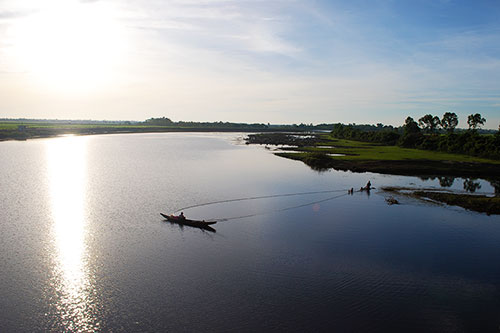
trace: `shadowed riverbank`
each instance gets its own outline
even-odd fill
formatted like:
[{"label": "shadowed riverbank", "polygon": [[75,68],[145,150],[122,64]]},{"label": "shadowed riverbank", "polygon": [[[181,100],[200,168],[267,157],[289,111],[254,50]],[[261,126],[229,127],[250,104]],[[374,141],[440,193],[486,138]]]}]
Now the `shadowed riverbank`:
[{"label": "shadowed riverbank", "polygon": [[409,188],[389,187],[383,187],[382,190],[386,192],[393,193],[397,195],[413,197],[419,199],[428,200],[452,206],[458,206],[468,210],[487,214],[488,215],[500,215],[500,196],[496,196],[494,197],[490,196],[459,193],[452,193],[443,190],[429,189],[425,190]]},{"label": "shadowed riverbank", "polygon": [[182,121],[174,122],[169,119],[165,118],[152,118],[143,122],[127,121],[106,121],[84,120],[48,120],[26,119],[0,119],[0,141],[13,140],[25,140],[29,139],[53,137],[65,135],[83,135],[104,134],[127,133],[194,132],[281,132],[288,131],[300,132],[311,131],[330,130],[333,124],[307,125],[302,124],[300,125],[277,125],[253,123],[254,124],[223,122],[202,122]]},{"label": "shadowed riverbank", "polygon": [[[243,132],[241,131],[251,132],[252,130],[237,127],[231,128],[227,128],[185,127],[143,126],[101,126],[97,127],[89,126],[63,126],[59,127],[26,127],[21,130],[17,129],[0,129],[0,141],[15,140],[23,140],[56,137],[66,135],[92,135],[138,133],[153,133],[176,132]],[[263,131],[262,129],[258,130],[253,131]]]},{"label": "shadowed riverbank", "polygon": [[[361,173],[370,172],[391,175],[414,176],[429,178],[453,179],[457,177],[463,178],[474,184],[473,179],[480,178],[488,180],[495,189],[495,193],[500,193],[500,165],[498,161],[479,158],[463,155],[434,152],[359,142],[355,141],[334,139],[324,134],[310,134],[265,133],[249,135],[247,144],[264,144],[268,148],[273,145],[282,146],[281,151],[274,154],[278,156],[301,161],[313,169],[319,171],[324,171],[331,169]],[[500,197],[490,197],[471,194],[424,191],[412,191],[411,195],[420,199],[425,198],[450,205],[459,206],[472,211],[490,214],[500,214]],[[398,191],[393,188],[387,188],[386,191]]]}]

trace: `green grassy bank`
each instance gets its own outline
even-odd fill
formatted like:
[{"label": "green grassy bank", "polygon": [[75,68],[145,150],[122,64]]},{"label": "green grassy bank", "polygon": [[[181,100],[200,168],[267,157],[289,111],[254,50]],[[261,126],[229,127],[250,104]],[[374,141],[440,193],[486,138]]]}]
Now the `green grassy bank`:
[{"label": "green grassy bank", "polygon": [[320,170],[329,168],[357,172],[371,172],[387,174],[418,176],[450,176],[470,178],[500,179],[500,161],[466,155],[445,153],[434,151],[404,148],[397,146],[387,146],[374,143],[370,143],[333,138],[328,134],[317,135],[313,143],[309,137],[304,141],[308,143],[303,145],[294,137],[288,140],[285,134],[280,133],[274,134],[258,134],[249,139],[249,143],[266,144],[290,144],[298,146],[297,148],[284,148],[285,152],[275,154],[279,156],[302,161],[314,169]]}]

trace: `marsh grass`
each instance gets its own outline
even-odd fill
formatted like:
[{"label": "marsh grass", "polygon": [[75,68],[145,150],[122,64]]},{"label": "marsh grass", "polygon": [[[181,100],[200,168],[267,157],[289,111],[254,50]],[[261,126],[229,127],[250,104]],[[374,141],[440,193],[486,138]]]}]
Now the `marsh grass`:
[{"label": "marsh grass", "polygon": [[428,198],[449,205],[458,206],[473,211],[487,213],[488,215],[493,214],[500,214],[500,197],[491,197],[480,195],[475,195],[461,194],[438,192],[415,191],[414,195],[421,198]]},{"label": "marsh grass", "polygon": [[339,154],[343,154],[346,156],[334,156],[329,158],[338,160],[353,161],[359,160],[378,161],[403,161],[414,160],[437,161],[466,162],[464,163],[488,163],[500,165],[500,161],[459,154],[453,154],[433,151],[405,148],[394,146],[386,146],[377,144],[339,139],[335,139],[325,135],[323,138],[330,140],[321,144],[326,145],[335,146],[335,148],[323,148],[319,145],[314,147],[305,147],[297,149],[305,153],[304,157],[309,153],[318,152]]}]

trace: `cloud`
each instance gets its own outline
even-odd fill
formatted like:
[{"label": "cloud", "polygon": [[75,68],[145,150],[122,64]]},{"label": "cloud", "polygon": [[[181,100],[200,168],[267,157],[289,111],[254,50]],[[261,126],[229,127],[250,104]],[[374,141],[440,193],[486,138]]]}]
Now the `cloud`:
[{"label": "cloud", "polygon": [[[267,1],[205,0],[146,0],[138,2],[112,0],[86,3],[88,7],[108,4],[124,32],[128,44],[126,55],[128,63],[118,71],[113,85],[108,87],[96,99],[101,110],[115,110],[113,115],[122,112],[136,120],[158,115],[170,116],[174,119],[295,122],[379,122],[381,118],[399,125],[406,115],[424,111],[440,113],[444,110],[459,110],[464,113],[475,105],[491,119],[500,103],[496,87],[500,73],[500,35],[497,22],[457,28],[447,26],[448,22],[426,26],[414,19],[406,24],[406,13],[397,10],[395,2],[385,2],[381,5],[360,5],[338,1],[272,0]],[[6,0],[11,5],[0,4],[0,20],[18,20],[30,10],[40,10],[38,3]],[[0,60],[1,71],[12,70]],[[77,102],[89,106],[83,98]],[[19,77],[19,82],[32,83]],[[441,6],[454,6],[452,2]],[[64,105],[61,109],[74,109]]]},{"label": "cloud", "polygon": [[0,11],[0,22],[5,21],[9,21],[20,18],[24,17],[29,16],[38,12],[38,10],[27,10],[7,11]]},{"label": "cloud", "polygon": [[[173,1],[160,5],[155,2],[150,2],[148,6],[137,10],[133,7],[129,7],[124,10],[127,25],[134,28],[158,30],[160,35],[156,36],[166,43],[170,42],[194,48],[200,48],[226,50],[228,52],[243,52],[291,54],[300,49],[292,43],[280,36],[280,32],[287,29],[284,19],[278,14],[274,15],[267,12],[262,12],[244,2],[224,1]],[[168,30],[176,30],[175,34]]]}]

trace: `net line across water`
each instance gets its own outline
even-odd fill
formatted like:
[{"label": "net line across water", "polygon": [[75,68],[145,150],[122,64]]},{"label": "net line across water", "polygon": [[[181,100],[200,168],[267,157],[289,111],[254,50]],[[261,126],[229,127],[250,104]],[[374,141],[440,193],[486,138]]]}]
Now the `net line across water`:
[{"label": "net line across water", "polygon": [[174,213],[193,208],[217,204],[233,202],[251,200],[265,199],[269,198],[286,197],[290,196],[309,195],[317,194],[328,193],[342,192],[347,190],[341,189],[343,190],[326,190],[322,191],[302,192],[295,193],[279,194],[262,196],[246,197],[242,198],[230,199],[215,201],[192,205],[180,208],[174,211]]},{"label": "net line across water", "polygon": [[324,199],[293,206],[261,212],[247,215],[230,217],[224,218],[210,219],[212,220],[220,222],[251,217],[268,214],[276,212],[280,212],[295,209],[312,205],[321,203],[339,198],[345,196],[350,195],[346,193],[343,193],[345,194],[338,195]]},{"label": "net line across water", "polygon": [[[286,197],[304,195],[306,195],[346,192],[346,189],[337,189],[335,190],[329,190],[317,191],[303,192],[280,194],[260,196],[238,198],[234,199],[228,199],[202,203],[188,206],[180,208],[174,211],[174,213],[193,208],[225,203],[242,201],[266,199],[271,198]],[[226,221],[256,216],[263,215],[275,212],[279,212],[303,207],[332,200],[349,194],[345,193],[343,194],[316,201],[284,208],[276,209],[268,211],[245,215],[225,218],[209,219],[222,222],[220,221]]]}]

